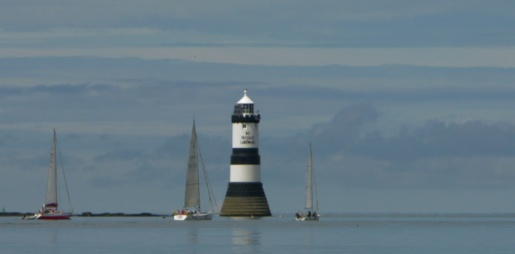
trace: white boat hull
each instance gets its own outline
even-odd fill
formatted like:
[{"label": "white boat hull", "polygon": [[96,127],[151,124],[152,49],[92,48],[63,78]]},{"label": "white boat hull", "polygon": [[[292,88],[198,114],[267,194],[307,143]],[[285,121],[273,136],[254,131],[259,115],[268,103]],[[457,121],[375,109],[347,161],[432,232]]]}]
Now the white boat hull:
[{"label": "white boat hull", "polygon": [[319,221],[319,217],[301,217],[299,218],[295,218],[296,221]]},{"label": "white boat hull", "polygon": [[212,220],[212,214],[208,213],[207,214],[201,213],[197,214],[178,214],[174,215],[174,220],[178,221],[195,220]]},{"label": "white boat hull", "polygon": [[24,220],[34,220],[39,219],[37,218],[41,215],[39,214],[35,214],[33,215],[25,215],[21,218]]},{"label": "white boat hull", "polygon": [[296,217],[295,220],[298,221],[318,221],[320,218],[320,216],[313,216],[307,217],[301,216],[303,217]]}]

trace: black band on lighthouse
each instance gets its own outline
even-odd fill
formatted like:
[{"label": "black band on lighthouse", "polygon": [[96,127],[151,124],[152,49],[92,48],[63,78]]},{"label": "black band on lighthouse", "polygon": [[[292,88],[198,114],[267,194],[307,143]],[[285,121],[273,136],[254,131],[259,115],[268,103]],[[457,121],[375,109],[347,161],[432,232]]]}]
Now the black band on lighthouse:
[{"label": "black band on lighthouse", "polygon": [[233,148],[233,151],[231,157],[231,165],[245,164],[252,165],[260,165],[260,157],[259,153],[258,148]]},{"label": "black band on lighthouse", "polygon": [[232,115],[231,119],[232,121],[232,123],[259,123],[260,121],[260,116],[259,114],[257,115],[249,115],[245,116],[241,115]]},{"label": "black band on lighthouse", "polygon": [[229,183],[228,188],[226,193],[226,197],[264,197],[265,195],[263,187],[261,182],[243,183],[238,183],[233,182]]}]

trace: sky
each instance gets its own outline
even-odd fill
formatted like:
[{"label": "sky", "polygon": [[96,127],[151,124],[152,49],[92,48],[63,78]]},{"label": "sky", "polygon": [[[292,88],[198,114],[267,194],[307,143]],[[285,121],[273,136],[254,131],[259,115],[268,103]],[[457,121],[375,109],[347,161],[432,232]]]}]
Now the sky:
[{"label": "sky", "polygon": [[72,204],[61,198],[61,208],[73,207],[74,212],[150,212],[164,214],[182,208],[189,137],[195,119],[201,149],[217,202],[221,206],[227,189],[231,149],[231,113],[246,88],[261,115],[260,144],[262,182],[273,215],[292,213],[303,208],[308,146],[312,143],[320,208],[320,212],[368,213],[515,213],[515,42],[515,3],[511,1],[448,0],[444,1],[393,0],[303,1],[172,1],[168,0],[50,1],[3,0],[0,14],[0,206],[8,211],[33,212],[44,202],[52,128],[56,130]]}]

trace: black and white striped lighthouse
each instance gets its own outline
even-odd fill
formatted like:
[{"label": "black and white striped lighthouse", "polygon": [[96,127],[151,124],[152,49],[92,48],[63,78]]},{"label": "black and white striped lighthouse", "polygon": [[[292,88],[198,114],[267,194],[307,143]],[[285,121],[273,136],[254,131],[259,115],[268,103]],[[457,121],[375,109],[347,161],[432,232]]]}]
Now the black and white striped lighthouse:
[{"label": "black and white striped lighthouse", "polygon": [[271,216],[270,210],[263,187],[261,180],[260,160],[259,149],[259,132],[258,125],[260,121],[260,115],[254,113],[254,102],[249,98],[245,88],[244,95],[237,103],[234,107],[234,111],[232,117],[232,150],[230,170],[230,180],[222,208],[220,212],[220,216],[231,216],[256,217]]}]

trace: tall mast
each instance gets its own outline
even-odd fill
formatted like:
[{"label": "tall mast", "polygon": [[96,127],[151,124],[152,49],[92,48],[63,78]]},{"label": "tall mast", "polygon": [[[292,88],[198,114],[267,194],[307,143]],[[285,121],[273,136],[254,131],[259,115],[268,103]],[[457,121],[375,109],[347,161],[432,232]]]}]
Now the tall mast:
[{"label": "tall mast", "polygon": [[313,207],[313,170],[312,166],[313,166],[312,160],[312,156],[311,143],[309,146],[309,151],[307,168],[306,177],[306,193],[305,208],[308,209],[312,209]]},{"label": "tall mast", "polygon": [[54,128],[53,133],[53,137],[51,149],[49,167],[48,178],[46,198],[45,203],[45,207],[52,207],[57,209],[57,175],[56,170],[57,172],[56,159],[56,132]]}]

